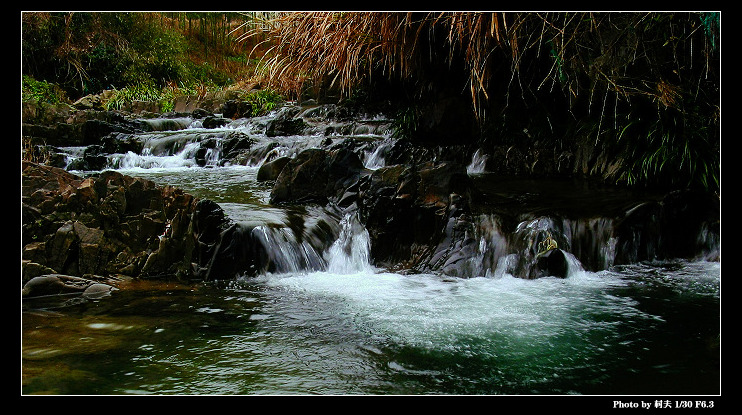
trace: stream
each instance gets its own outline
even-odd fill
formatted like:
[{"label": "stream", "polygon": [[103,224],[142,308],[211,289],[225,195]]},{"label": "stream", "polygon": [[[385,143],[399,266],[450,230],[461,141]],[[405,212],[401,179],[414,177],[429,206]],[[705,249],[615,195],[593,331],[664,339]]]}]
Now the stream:
[{"label": "stream", "polygon": [[[514,254],[494,248],[497,238],[504,238],[489,211],[481,213],[480,256],[471,258],[471,275],[457,276],[384,269],[372,265],[369,235],[354,216],[321,205],[300,208],[306,222],[318,217],[330,224],[335,241],[325,250],[300,243],[285,225],[297,209],[269,205],[271,183],[256,181],[257,171],[269,151],[291,156],[328,138],[320,132],[299,137],[266,137],[260,126],[266,121],[242,119],[217,129],[206,130],[193,120],[184,120],[182,129],[150,132],[143,136],[144,152],[109,155],[109,167],[122,173],[181,188],[195,196],[216,201],[233,221],[263,229],[277,267],[273,272],[200,283],[133,281],[110,297],[93,301],[46,299],[24,300],[22,324],[23,394],[96,395],[707,395],[720,394],[720,262],[706,259],[653,261],[613,266],[611,238],[600,238],[596,229],[610,225],[593,218],[590,228],[573,221],[572,232],[595,232],[590,250],[600,252],[597,266],[587,266],[571,255],[568,277],[528,280],[512,275],[508,263]],[[505,183],[487,175],[477,152],[467,171],[481,187],[511,203],[503,205],[513,210],[528,206],[536,213],[551,209],[585,211],[592,204],[624,209],[625,196],[610,190],[576,192],[574,182]],[[204,134],[243,132],[258,140],[256,157],[244,166],[220,163],[219,143],[207,150],[205,166],[194,161]],[[391,138],[375,119],[354,133],[370,142],[363,161],[369,170],[383,166],[383,150]],[[538,196],[550,191],[567,196],[550,198],[545,206]],[[543,218],[519,223],[517,229],[531,229]],[[73,160],[81,149],[65,149]]]}]

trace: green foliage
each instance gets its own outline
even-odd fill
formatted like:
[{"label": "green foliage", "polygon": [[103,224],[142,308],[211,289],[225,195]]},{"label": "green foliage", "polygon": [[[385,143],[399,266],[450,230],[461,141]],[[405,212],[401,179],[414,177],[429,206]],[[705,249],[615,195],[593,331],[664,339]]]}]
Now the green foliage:
[{"label": "green foliage", "polygon": [[105,107],[108,110],[120,110],[126,104],[136,101],[158,102],[162,111],[165,112],[171,111],[174,107],[174,100],[176,96],[175,92],[173,88],[159,88],[152,83],[140,82],[141,83],[133,84],[120,90],[116,90],[113,96],[106,102]]},{"label": "green foliage", "polygon": [[245,97],[245,100],[251,104],[251,116],[259,116],[264,115],[275,109],[278,104],[284,101],[283,96],[271,89],[261,89],[256,92],[252,92]]},{"label": "green foliage", "polygon": [[66,97],[63,91],[57,86],[45,81],[38,81],[27,75],[23,75],[22,80],[22,101],[32,101],[45,102],[55,104],[66,101]]},{"label": "green foliage", "polygon": [[[78,97],[108,89],[123,89],[130,86],[139,94],[143,89],[142,85],[152,85],[158,89],[164,88],[171,83],[185,84],[228,85],[234,78],[216,66],[214,60],[218,61],[220,55],[212,52],[212,60],[204,60],[198,55],[208,55],[209,49],[216,46],[199,42],[215,36],[220,37],[220,47],[225,48],[228,43],[227,26],[214,24],[210,34],[203,30],[189,36],[162,13],[103,13],[73,12],[69,13],[22,13],[22,66],[23,74],[58,85],[70,96]],[[221,13],[210,13],[199,17],[202,22],[220,22]]]},{"label": "green foliage", "polygon": [[152,82],[162,87],[169,81],[182,81],[188,77],[187,62],[183,37],[179,34],[151,24],[151,26],[131,38],[131,50],[127,52],[128,66],[122,75],[122,83],[127,84],[132,84]]},{"label": "green foliage", "polygon": [[697,188],[713,191],[720,189],[720,159],[718,130],[709,123],[705,125],[699,123],[699,117],[684,117],[678,114],[664,114],[650,121],[635,120],[624,126],[619,134],[617,142],[623,145],[623,154],[628,161],[619,180],[633,186],[642,185],[666,185]]},{"label": "green foliage", "polygon": [[417,108],[413,106],[410,106],[399,111],[393,122],[392,129],[394,138],[410,139],[414,137],[417,130],[419,120],[419,116]]}]

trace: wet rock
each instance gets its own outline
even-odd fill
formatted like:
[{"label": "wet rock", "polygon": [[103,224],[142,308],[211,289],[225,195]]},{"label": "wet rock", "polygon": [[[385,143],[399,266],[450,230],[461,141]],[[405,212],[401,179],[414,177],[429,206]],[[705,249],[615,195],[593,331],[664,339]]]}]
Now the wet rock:
[{"label": "wet rock", "polygon": [[105,112],[102,114],[107,114],[106,119],[91,119],[86,121],[81,125],[82,145],[92,145],[99,144],[103,137],[115,132],[133,134],[142,131],[142,124],[137,121],[127,119],[120,115],[110,112]]},{"label": "wet rock", "polygon": [[718,248],[720,240],[720,199],[712,194],[687,190],[671,192],[660,201],[644,203],[629,210],[617,223],[615,233],[616,241],[616,264],[628,264],[648,260],[679,258],[692,259],[702,257],[712,259],[718,256]]},{"label": "wet rock", "polygon": [[101,139],[104,152],[112,155],[113,153],[125,154],[128,152],[132,152],[136,154],[141,154],[143,147],[143,142],[135,135],[130,133],[114,132],[105,136]]},{"label": "wet rock", "polygon": [[215,116],[206,116],[202,121],[202,125],[204,128],[211,129],[217,128],[229,124],[232,120],[228,118],[219,117]]},{"label": "wet rock", "polygon": [[257,181],[269,181],[276,180],[285,166],[292,159],[289,157],[280,157],[268,162],[267,162],[260,166],[257,175]]},{"label": "wet rock", "polygon": [[300,107],[289,106],[282,108],[278,115],[267,124],[265,133],[269,137],[284,136],[297,135],[302,133],[303,129],[307,126],[303,119],[299,117],[295,117],[300,113]]},{"label": "wet rock", "polygon": [[22,136],[32,144],[41,145],[41,144],[60,147],[83,146],[100,144],[106,141],[106,137],[115,133],[133,134],[144,131],[146,125],[139,120],[127,118],[120,113],[112,111],[87,110],[73,112],[68,107],[60,106],[48,110],[58,115],[30,114],[24,117],[22,128]]},{"label": "wet rock", "polygon": [[561,249],[551,249],[542,254],[537,257],[535,271],[531,278],[538,278],[550,276],[561,278],[567,278],[568,266],[567,259],[564,253]]},{"label": "wet rock", "polygon": [[361,160],[354,152],[343,148],[329,151],[322,149],[311,148],[303,151],[294,158],[288,161],[277,178],[271,193],[270,203],[274,204],[287,203],[315,203],[323,205],[332,200],[336,200],[344,194],[346,190],[358,181],[364,168]]},{"label": "wet rock", "polygon": [[92,283],[81,294],[84,298],[89,299],[98,299],[110,296],[113,291],[117,290],[117,288],[107,284],[97,283]]},{"label": "wet rock", "polygon": [[[141,278],[194,278],[194,270],[209,265],[198,262],[212,260],[202,258],[196,249],[201,243],[210,244],[227,226],[217,205],[198,200],[180,190],[169,186],[161,187],[150,181],[126,176],[114,171],[107,171],[84,179],[58,168],[24,162],[22,181],[22,209],[24,220],[22,226],[23,259],[34,264],[35,268],[72,276],[95,275],[122,275]],[[202,213],[206,206],[210,206],[211,214]],[[220,221],[212,218],[221,214]]]},{"label": "wet rock", "polygon": [[222,151],[222,156],[225,161],[234,160],[251,151],[256,142],[256,140],[241,132],[236,131],[227,133],[223,136]]},{"label": "wet rock", "polygon": [[222,104],[221,109],[223,116],[227,118],[234,119],[246,117],[251,115],[253,110],[252,105],[249,101],[237,100],[228,100]]},{"label": "wet rock", "polygon": [[86,147],[81,158],[72,161],[67,168],[71,170],[90,171],[99,171],[104,169],[107,165],[108,159],[106,154],[104,151],[103,146],[99,145],[91,145]]},{"label": "wet rock", "polygon": [[446,234],[446,229],[453,219],[469,210],[471,195],[471,183],[463,166],[455,163],[430,163],[417,168],[401,165],[382,167],[360,180],[357,205],[360,215],[368,230],[372,241],[372,256],[378,260],[391,263],[407,262],[417,264],[430,263],[430,256],[435,254],[435,249],[447,249],[450,244],[442,243]]},{"label": "wet rock", "polygon": [[202,108],[196,108],[191,112],[191,116],[195,119],[202,119],[210,116],[214,116],[214,114],[213,113]]},{"label": "wet rock", "polygon": [[92,299],[95,298],[100,298],[107,295],[116,288],[111,285],[98,282],[89,279],[60,274],[49,274],[35,277],[28,281],[22,288],[22,297],[33,297],[72,294],[80,294]]}]

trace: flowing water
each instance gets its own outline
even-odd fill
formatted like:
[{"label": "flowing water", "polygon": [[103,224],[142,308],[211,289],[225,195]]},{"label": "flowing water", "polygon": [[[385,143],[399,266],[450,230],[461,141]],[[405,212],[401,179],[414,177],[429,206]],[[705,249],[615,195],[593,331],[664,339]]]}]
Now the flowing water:
[{"label": "flowing water", "polygon": [[[711,395],[720,394],[720,261],[682,260],[611,266],[609,238],[597,238],[604,269],[589,271],[573,256],[567,278],[527,280],[513,276],[507,263],[513,254],[496,242],[506,238],[493,215],[482,214],[477,255],[472,257],[472,274],[463,277],[388,271],[371,265],[369,235],[353,214],[324,207],[304,207],[304,219],[319,218],[330,225],[331,243],[308,243],[299,247],[287,224],[294,212],[269,205],[270,185],[255,181],[260,160],[251,165],[196,165],[192,158],[199,141],[186,138],[203,132],[196,126],[178,135],[181,146],[165,145],[173,133],[152,134],[143,153],[112,156],[110,165],[123,173],[181,187],[195,196],[215,200],[236,223],[250,224],[263,233],[277,268],[262,275],[195,284],[134,280],[108,298],[92,301],[46,298],[24,301],[22,322],[23,394],[164,394],[187,395],[283,394],[364,395]],[[380,146],[366,150],[366,168],[383,166],[383,148],[389,137],[374,137]],[[470,174],[482,174],[482,160],[473,159]],[[538,228],[541,219],[520,224],[519,231]],[[298,141],[277,147],[284,154],[292,154]],[[593,221],[590,230],[600,229],[604,224]],[[565,226],[576,234],[581,225]],[[249,128],[245,123],[227,128]],[[318,137],[307,137],[308,146]]]}]

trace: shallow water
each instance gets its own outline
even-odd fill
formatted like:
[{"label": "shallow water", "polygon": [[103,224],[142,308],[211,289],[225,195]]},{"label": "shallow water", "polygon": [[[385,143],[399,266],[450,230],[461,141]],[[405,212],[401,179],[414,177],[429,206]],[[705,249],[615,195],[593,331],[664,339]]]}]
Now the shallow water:
[{"label": "shallow water", "polygon": [[23,319],[24,393],[83,394],[483,394],[719,394],[719,263],[677,263],[639,265],[597,273],[583,273],[564,279],[525,280],[513,277],[460,279],[426,275],[401,275],[387,272],[346,274],[322,272],[277,275],[190,286],[139,282],[103,300],[63,306],[27,302]]}]

